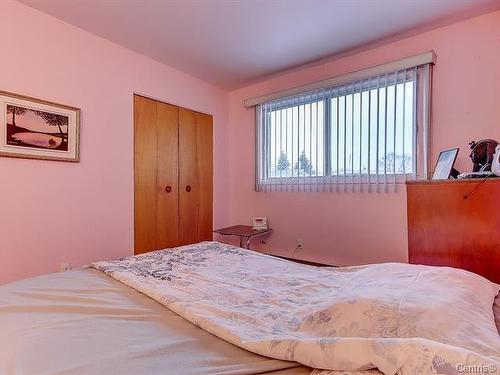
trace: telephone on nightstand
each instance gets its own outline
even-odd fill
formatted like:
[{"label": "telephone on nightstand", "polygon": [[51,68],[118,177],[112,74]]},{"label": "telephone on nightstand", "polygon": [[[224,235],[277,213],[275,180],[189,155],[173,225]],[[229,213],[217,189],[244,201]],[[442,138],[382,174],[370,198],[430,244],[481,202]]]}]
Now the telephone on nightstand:
[{"label": "telephone on nightstand", "polygon": [[267,217],[254,217],[253,220],[253,229],[256,230],[263,230],[263,229],[267,230],[268,228],[268,222]]}]

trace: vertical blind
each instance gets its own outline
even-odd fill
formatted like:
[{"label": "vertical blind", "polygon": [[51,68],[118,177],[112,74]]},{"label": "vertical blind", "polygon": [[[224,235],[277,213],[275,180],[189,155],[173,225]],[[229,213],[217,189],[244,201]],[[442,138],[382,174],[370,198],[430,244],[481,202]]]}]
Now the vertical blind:
[{"label": "vertical blind", "polygon": [[256,146],[256,191],[346,191],[350,189],[386,191],[409,178],[414,179],[427,176],[427,147],[430,80],[430,63],[385,73],[334,86],[266,101],[257,105],[256,110],[257,121]]}]

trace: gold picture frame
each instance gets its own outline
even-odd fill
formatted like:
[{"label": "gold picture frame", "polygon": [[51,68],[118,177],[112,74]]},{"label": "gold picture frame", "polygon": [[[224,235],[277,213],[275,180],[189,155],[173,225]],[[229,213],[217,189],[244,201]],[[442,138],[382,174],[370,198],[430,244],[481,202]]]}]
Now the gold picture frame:
[{"label": "gold picture frame", "polygon": [[79,162],[80,109],[78,108],[0,90],[0,156],[74,162]]}]

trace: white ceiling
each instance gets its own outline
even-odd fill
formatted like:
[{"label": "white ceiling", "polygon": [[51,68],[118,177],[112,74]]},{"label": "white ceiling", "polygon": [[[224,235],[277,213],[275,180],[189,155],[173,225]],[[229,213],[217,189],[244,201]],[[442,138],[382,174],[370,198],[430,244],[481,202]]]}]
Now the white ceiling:
[{"label": "white ceiling", "polygon": [[387,38],[394,38],[413,29],[426,30],[441,24],[453,22],[500,8],[500,0],[19,0],[23,3],[135,51],[207,81],[225,88],[235,88],[269,75],[318,60]]}]

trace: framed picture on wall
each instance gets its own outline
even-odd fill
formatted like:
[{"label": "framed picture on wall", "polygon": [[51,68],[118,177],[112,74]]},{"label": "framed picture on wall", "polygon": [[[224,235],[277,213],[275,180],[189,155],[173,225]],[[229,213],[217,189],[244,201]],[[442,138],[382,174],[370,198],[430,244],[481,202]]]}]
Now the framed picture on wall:
[{"label": "framed picture on wall", "polygon": [[80,109],[68,106],[6,92],[0,91],[0,156],[79,162],[79,131]]}]

